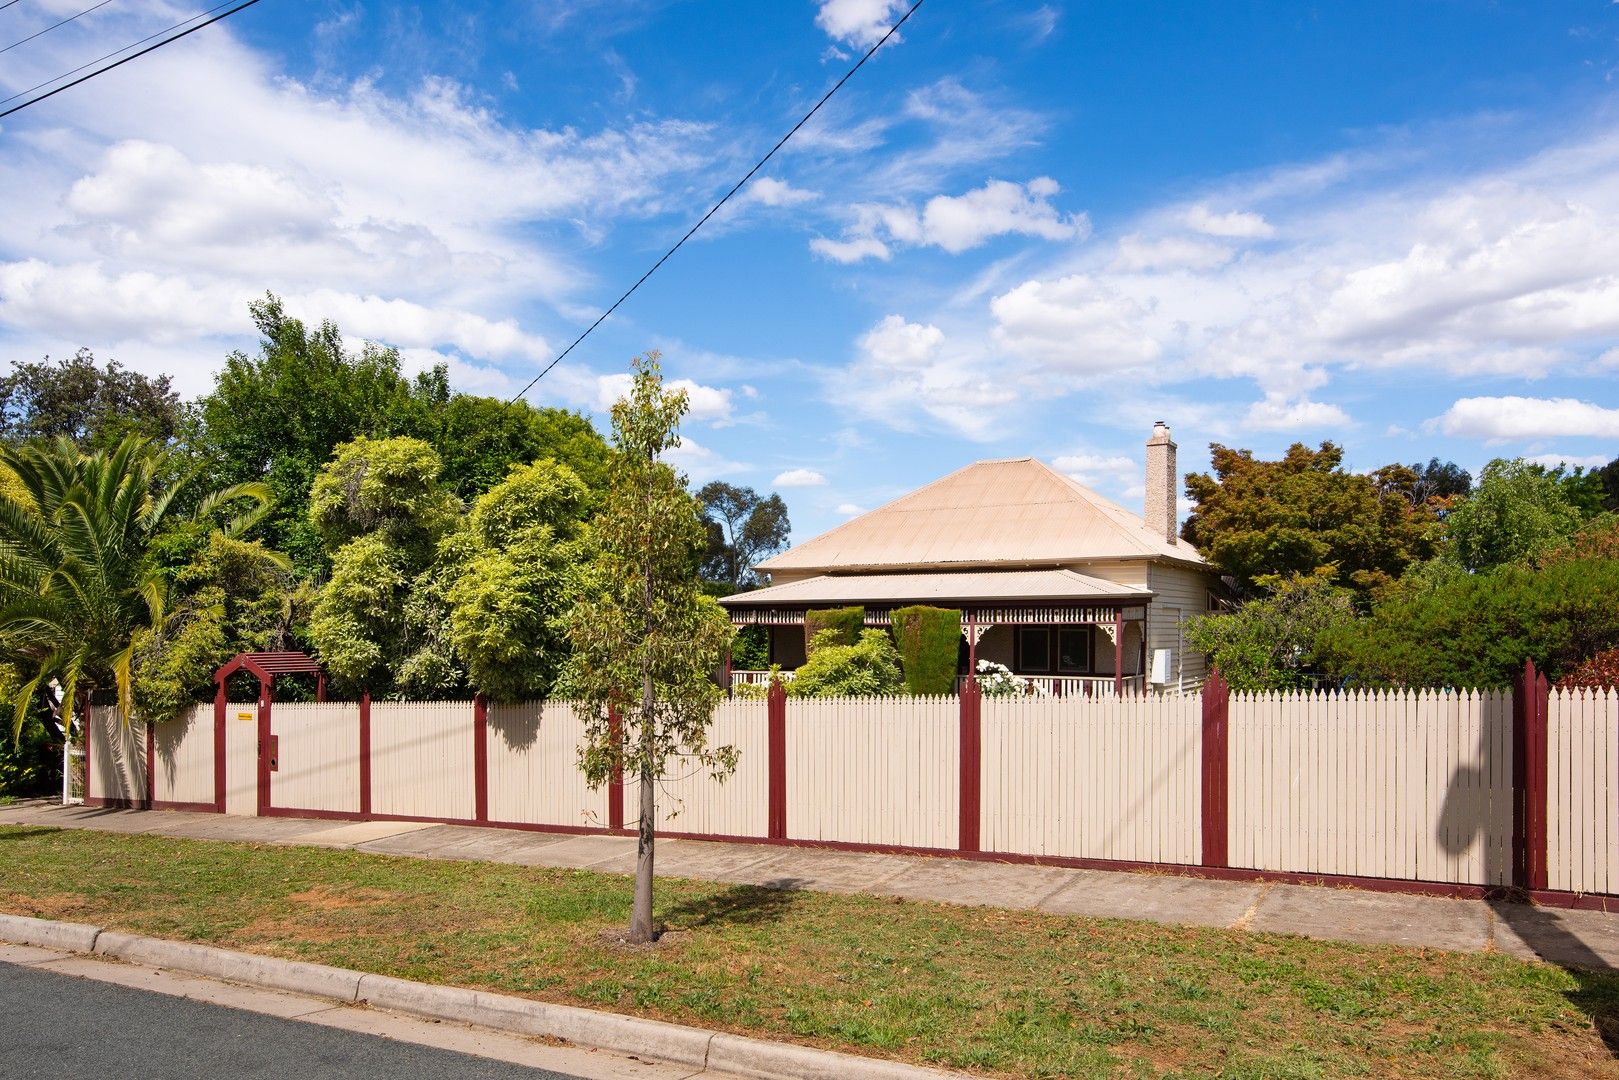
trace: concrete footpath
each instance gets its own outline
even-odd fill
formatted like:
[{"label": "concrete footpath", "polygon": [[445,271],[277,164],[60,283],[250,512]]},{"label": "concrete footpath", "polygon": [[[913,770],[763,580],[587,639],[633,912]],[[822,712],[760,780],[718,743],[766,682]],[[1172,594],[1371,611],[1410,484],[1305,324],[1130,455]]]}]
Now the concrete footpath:
[{"label": "concrete footpath", "polygon": [[[773,887],[892,896],[919,900],[1299,935],[1327,940],[1471,951],[1489,950],[1573,967],[1619,970],[1619,914],[1546,908],[1494,901],[1457,900],[1277,883],[1216,881],[1162,874],[1120,872],[761,845],[661,839],[657,853],[658,875]],[[309,819],[225,817],[213,814],[68,808],[37,802],[0,807],[0,822],[187,838],[336,847],[407,857],[480,861],[629,873],[634,869],[634,838],[379,821],[344,824]]]}]

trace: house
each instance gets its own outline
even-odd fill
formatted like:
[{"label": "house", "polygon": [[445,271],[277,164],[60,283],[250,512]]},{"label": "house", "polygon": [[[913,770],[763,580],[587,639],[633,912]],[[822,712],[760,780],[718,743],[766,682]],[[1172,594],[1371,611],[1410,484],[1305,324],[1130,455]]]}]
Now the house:
[{"label": "house", "polygon": [[768,627],[771,661],[790,671],[805,660],[804,617],[807,610],[862,605],[868,626],[887,626],[892,609],[916,603],[959,609],[964,620],[960,672],[974,669],[978,660],[996,661],[1051,692],[1111,692],[1190,688],[1202,683],[1206,660],[1185,646],[1186,619],[1212,608],[1219,580],[1195,549],[1178,537],[1176,448],[1167,426],[1158,422],[1146,447],[1145,516],[1136,516],[1034,458],[979,461],[765,561],[756,568],[770,577],[770,586],[721,599],[735,625]]}]

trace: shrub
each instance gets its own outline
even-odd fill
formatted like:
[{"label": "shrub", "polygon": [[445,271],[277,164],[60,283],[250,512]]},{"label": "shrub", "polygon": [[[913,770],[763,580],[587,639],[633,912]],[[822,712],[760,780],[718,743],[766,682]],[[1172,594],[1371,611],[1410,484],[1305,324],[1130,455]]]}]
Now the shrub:
[{"label": "shrub", "polygon": [[[845,608],[807,611],[805,617],[806,656],[813,656],[815,649],[823,643],[850,647],[857,643],[864,629],[864,608],[858,605]],[[832,635],[823,639],[822,635],[828,632]]]},{"label": "shrub", "polygon": [[1619,689],[1619,648],[1614,648],[1599,653],[1569,670],[1556,684],[1562,688]]},{"label": "shrub", "polygon": [[769,664],[769,650],[768,631],[766,627],[754,625],[741,627],[738,631],[732,647],[732,666],[739,670],[764,670]]},{"label": "shrub", "polygon": [[1192,617],[1187,628],[1187,640],[1192,647],[1204,653],[1235,691],[1269,691],[1305,688],[1311,684],[1308,672],[1315,667],[1319,640],[1332,628],[1352,624],[1356,617],[1351,593],[1332,584],[1327,575],[1297,575],[1280,582],[1272,595],[1248,601],[1234,611]]},{"label": "shrub", "polygon": [[814,647],[807,662],[797,669],[794,679],[785,685],[787,695],[797,697],[851,696],[879,696],[899,693],[902,686],[900,658],[889,635],[881,630],[865,630],[854,645],[837,644],[833,631],[823,629],[812,642]]},{"label": "shrub", "polygon": [[1046,692],[1030,680],[1018,676],[1005,666],[989,660],[979,660],[977,664],[978,683],[981,694],[990,697],[1047,696]]},{"label": "shrub", "polygon": [[893,611],[893,632],[902,660],[905,690],[911,694],[943,695],[954,692],[961,642],[961,614],[959,610],[922,606],[910,606]]}]

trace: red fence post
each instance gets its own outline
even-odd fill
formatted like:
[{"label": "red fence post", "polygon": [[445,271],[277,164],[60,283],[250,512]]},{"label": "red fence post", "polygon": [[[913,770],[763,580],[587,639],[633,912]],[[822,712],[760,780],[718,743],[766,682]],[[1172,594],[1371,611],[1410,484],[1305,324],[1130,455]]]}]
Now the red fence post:
[{"label": "red fence post", "polygon": [[1228,813],[1229,703],[1230,687],[1217,670],[1212,670],[1202,687],[1201,823],[1202,865],[1212,867],[1228,867],[1229,818]]},{"label": "red fence post", "polygon": [[275,751],[271,725],[271,712],[272,690],[269,680],[261,679],[257,713],[257,760],[256,803],[258,816],[269,816],[271,800],[271,759]]},{"label": "red fence post", "polygon": [[1548,888],[1547,820],[1549,682],[1537,672],[1532,660],[1526,660],[1523,671],[1515,681],[1512,704],[1513,721],[1514,829],[1514,885],[1532,891]]},{"label": "red fence post", "polygon": [[616,831],[623,830],[625,821],[624,800],[624,781],[621,755],[623,742],[623,731],[621,719],[616,709],[609,707],[609,736],[614,748],[616,759],[608,789],[608,824],[610,829]]},{"label": "red fence post", "polygon": [[365,817],[371,814],[371,786],[371,696],[368,688],[362,690],[359,705],[359,813]]},{"label": "red fence post", "polygon": [[960,720],[958,826],[958,846],[961,851],[975,852],[980,850],[981,836],[982,733],[981,714],[982,697],[976,675],[969,675],[959,695]]},{"label": "red fence post", "polygon": [[227,786],[226,781],[227,759],[227,697],[225,683],[222,679],[218,684],[213,706],[214,728],[214,797],[215,811],[222,814],[226,811]]},{"label": "red fence post", "polygon": [[767,692],[767,717],[768,795],[767,836],[771,839],[787,839],[786,720],[786,692],[780,680],[772,679]]},{"label": "red fence post", "polygon": [[474,758],[475,820],[481,823],[488,821],[488,725],[487,702],[483,694],[479,693],[474,695]]},{"label": "red fence post", "polygon": [[146,809],[153,809],[155,805],[155,726],[152,721],[148,721],[145,726],[146,735],[145,758],[145,795]]}]

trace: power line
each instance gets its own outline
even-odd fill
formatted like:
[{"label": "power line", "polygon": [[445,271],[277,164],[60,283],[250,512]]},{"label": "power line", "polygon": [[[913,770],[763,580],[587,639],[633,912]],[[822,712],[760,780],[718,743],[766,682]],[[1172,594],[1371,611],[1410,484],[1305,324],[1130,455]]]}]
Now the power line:
[{"label": "power line", "polygon": [[112,2],[112,0],[102,0],[102,2],[95,5],[70,17],[66,18],[12,44],[0,49],[0,53],[8,52],[13,48],[32,40],[59,27],[63,26]]},{"label": "power line", "polygon": [[[164,38],[141,50],[65,84],[4,111],[0,111],[0,119],[44,100],[206,27],[257,3],[260,0],[246,0],[233,7],[177,34]],[[95,60],[5,99],[0,99],[1,105],[75,73],[152,39],[227,6],[222,4],[192,17]]]},{"label": "power line", "polygon": [[6,0],[8,1],[0,5],[0,10],[3,10],[19,2],[19,0]]},{"label": "power line", "polygon": [[508,401],[508,406],[519,400],[542,378],[568,355],[621,305],[755,175],[899,29],[925,1],[916,0],[910,7],[889,29],[757,163],[627,290],[588,327]]}]

